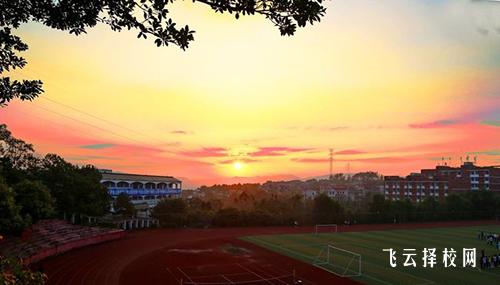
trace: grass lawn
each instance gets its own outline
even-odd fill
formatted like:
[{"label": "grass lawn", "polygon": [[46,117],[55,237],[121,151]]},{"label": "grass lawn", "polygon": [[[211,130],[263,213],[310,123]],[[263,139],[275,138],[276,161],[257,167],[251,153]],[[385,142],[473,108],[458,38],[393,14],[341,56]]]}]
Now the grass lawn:
[{"label": "grass lawn", "polygon": [[[500,233],[500,225],[465,227],[417,229],[336,233],[267,235],[242,237],[242,239],[280,253],[312,264],[326,244],[361,254],[361,276],[351,278],[366,284],[407,284],[411,285],[440,284],[467,285],[483,284],[487,285],[500,284],[500,267],[480,271],[478,259],[476,268],[462,268],[462,248],[476,248],[477,260],[483,248],[486,255],[496,254],[500,251],[489,245],[485,241],[477,239],[478,231],[482,231]],[[423,248],[436,248],[437,258],[435,268],[423,268],[422,253]],[[444,268],[442,260],[444,248],[453,248],[457,251],[456,268]],[[403,248],[415,248],[417,255],[415,259],[418,267],[402,267],[406,257],[402,255]],[[395,269],[389,266],[389,253],[381,250],[385,248],[392,248],[397,251],[396,255],[398,265]],[[339,254],[338,259],[343,267],[347,264],[345,255]],[[334,259],[336,255],[332,255]]]}]

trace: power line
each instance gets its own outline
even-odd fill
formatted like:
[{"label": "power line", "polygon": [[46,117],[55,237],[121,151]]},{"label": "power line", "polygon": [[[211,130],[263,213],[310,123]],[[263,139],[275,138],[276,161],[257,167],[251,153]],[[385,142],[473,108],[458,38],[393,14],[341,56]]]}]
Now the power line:
[{"label": "power line", "polygon": [[31,105],[37,108],[41,109],[47,112],[49,112],[68,119],[81,123],[100,130],[125,139],[134,141],[140,144],[144,143],[140,141],[130,137],[125,136],[115,132],[98,126],[69,116],[60,113],[43,107],[35,105]]},{"label": "power line", "polygon": [[157,142],[164,143],[152,136],[145,134],[133,129],[123,126],[119,124],[97,116],[87,112],[57,101],[53,99],[50,99],[46,97],[42,96],[40,98],[53,103],[59,105],[77,112],[109,124],[123,129],[148,138],[152,139],[159,141]]},{"label": "power line", "polygon": [[[41,117],[28,112],[26,112],[23,110],[17,110],[15,111],[24,114],[29,117],[34,117],[42,120],[46,120],[46,118]],[[56,121],[57,122],[50,122],[53,124],[58,125],[63,127],[68,128],[68,126]],[[107,157],[108,156],[103,156],[104,159],[115,159],[116,157],[117,156],[113,156]],[[47,110],[46,111],[53,113],[57,113]],[[132,155],[137,157],[138,156],[132,153]],[[85,122],[81,122],[79,123],[83,123]],[[70,118],[70,119],[74,120],[71,118]],[[96,164],[94,163],[93,163],[94,165]],[[44,108],[39,108],[42,109]],[[58,115],[60,115],[59,113]],[[70,126],[69,128],[71,128]],[[76,164],[78,164],[77,162]]]},{"label": "power line", "polygon": [[[103,122],[123,129],[134,133],[149,139],[153,139],[159,143],[163,144],[164,142],[155,137],[146,134],[130,128],[111,121],[100,117],[90,113],[64,103],[59,102],[53,99],[50,99],[44,96],[38,97],[41,98],[52,103],[59,105],[90,117]],[[61,89],[67,93],[69,93],[66,88],[56,83],[51,83]],[[32,70],[30,72],[38,77],[43,78],[39,73]],[[23,71],[18,71],[26,77],[29,77],[28,74]]]},{"label": "power line", "polygon": [[[42,96],[38,97],[41,98],[52,103],[59,105],[90,117],[103,122],[107,124],[112,125],[136,134],[141,136],[150,140],[152,139],[161,144],[164,144],[165,142],[157,138],[138,131],[134,129],[124,126],[106,119],[100,117],[67,104],[59,102],[56,100],[47,98],[46,96]],[[69,118],[71,119],[89,125],[93,126],[111,133],[114,133],[123,138],[127,137],[118,133],[81,121],[73,118]],[[67,89],[59,84],[52,83],[67,93]],[[44,78],[37,72],[31,70],[30,72],[39,77]],[[18,71],[26,77],[28,75],[23,71]],[[66,115],[62,115],[54,111],[47,111],[55,113],[59,115],[69,117]],[[137,142],[139,141],[135,139],[127,138]],[[144,142],[140,142],[142,144]]]}]

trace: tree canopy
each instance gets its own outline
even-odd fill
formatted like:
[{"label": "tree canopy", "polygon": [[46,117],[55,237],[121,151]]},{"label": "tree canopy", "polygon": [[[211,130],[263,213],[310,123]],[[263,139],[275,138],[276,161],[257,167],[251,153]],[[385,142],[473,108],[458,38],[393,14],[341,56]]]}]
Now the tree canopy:
[{"label": "tree canopy", "polygon": [[0,233],[11,232],[19,232],[25,225],[24,221],[20,214],[20,206],[17,205],[15,201],[15,193],[4,181],[0,176]]},{"label": "tree canopy", "polygon": [[80,214],[94,216],[103,216],[109,208],[110,198],[106,188],[100,184],[101,175],[97,169],[91,165],[81,166],[74,165],[55,154],[48,154],[44,157],[37,156],[32,145],[14,137],[5,125],[0,125],[0,233],[17,233],[25,227],[38,220],[68,214]]},{"label": "tree canopy", "polygon": [[323,193],[315,197],[312,211],[313,215],[314,222],[317,224],[321,224],[340,223],[343,219],[343,209],[341,205],[336,201],[326,195]]},{"label": "tree canopy", "polygon": [[127,217],[132,217],[135,215],[136,211],[133,204],[132,203],[130,198],[127,194],[123,193],[121,193],[116,197],[114,206],[116,212],[121,214]]},{"label": "tree canopy", "polygon": [[[29,21],[39,22],[51,28],[66,31],[72,34],[79,35],[100,23],[107,25],[114,31],[129,30],[137,30],[139,39],[151,36],[157,46],[175,45],[185,50],[194,39],[194,31],[187,25],[180,27],[170,15],[169,5],[176,0],[9,0],[0,2],[0,106],[4,105],[16,98],[23,100],[32,100],[42,93],[42,82],[38,80],[12,80],[7,76],[1,76],[3,72],[18,68],[23,68],[28,62],[17,54],[28,49],[27,44],[23,42],[21,38],[13,34],[12,30]],[[327,9],[322,5],[323,0],[280,0],[276,1],[250,0],[193,0],[193,2],[207,5],[216,12],[233,14],[237,20],[241,15],[262,15],[278,27],[281,35],[293,35],[298,27],[304,27],[307,23],[312,24],[319,21]]]},{"label": "tree canopy", "polygon": [[49,217],[52,215],[54,210],[52,197],[48,188],[40,181],[23,180],[23,181],[13,186],[14,191],[16,194],[16,203],[21,206],[20,213],[23,216],[29,216],[32,222],[34,223],[41,219]]}]

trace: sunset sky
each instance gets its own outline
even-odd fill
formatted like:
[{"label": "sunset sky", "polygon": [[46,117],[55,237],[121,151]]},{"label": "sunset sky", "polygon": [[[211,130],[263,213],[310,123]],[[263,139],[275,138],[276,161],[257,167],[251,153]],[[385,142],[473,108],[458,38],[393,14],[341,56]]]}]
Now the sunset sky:
[{"label": "sunset sky", "polygon": [[327,14],[320,23],[301,29],[292,37],[282,37],[272,23],[259,16],[245,17],[235,21],[234,16],[217,14],[204,5],[179,1],[170,9],[179,24],[187,24],[196,31],[195,40],[186,52],[174,46],[157,48],[151,40],[137,39],[136,31],[116,33],[101,25],[78,37],[33,23],[24,24],[17,32],[31,47],[22,54],[28,61],[28,66],[12,75],[17,78],[42,79],[45,93],[33,102],[14,102],[0,110],[0,121],[6,123],[14,135],[34,144],[40,155],[53,152],[76,164],[90,164],[120,172],[172,175],[185,180],[187,187],[194,185],[302,178],[328,174],[328,148],[334,148],[334,172],[355,172],[371,170],[386,174],[404,174],[440,163],[441,157],[451,157],[450,165],[458,165],[461,157],[477,155],[479,165],[500,165],[500,4],[463,1],[419,1],[337,0],[327,2]]}]

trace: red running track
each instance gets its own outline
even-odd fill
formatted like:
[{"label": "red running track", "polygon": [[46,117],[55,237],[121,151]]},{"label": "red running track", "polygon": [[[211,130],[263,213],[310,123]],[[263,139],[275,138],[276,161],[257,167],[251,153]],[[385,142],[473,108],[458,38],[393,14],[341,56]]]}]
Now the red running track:
[{"label": "red running track", "polygon": [[[35,266],[41,266],[49,278],[48,284],[162,284],[178,284],[185,268],[192,268],[196,274],[214,275],[225,273],[219,271],[227,265],[228,270],[239,264],[249,272],[245,278],[252,274],[267,278],[296,270],[297,276],[308,284],[359,284],[352,280],[338,277],[321,269],[237,239],[239,237],[247,235],[314,232],[312,227],[293,228],[289,227],[268,227],[264,228],[197,229],[158,229],[129,232],[123,239],[74,250],[59,256],[49,258]],[[339,231],[359,231],[461,226],[491,224],[493,221],[463,221],[459,222],[445,222],[409,224],[357,225],[339,227]],[[227,253],[227,246],[246,249],[242,254]],[[261,284],[287,284],[286,282],[270,281]],[[243,272],[233,272],[233,277],[241,273],[243,277]],[[267,269],[255,265],[265,265]],[[244,281],[235,277],[237,281]],[[206,268],[200,272],[200,268]]]}]

